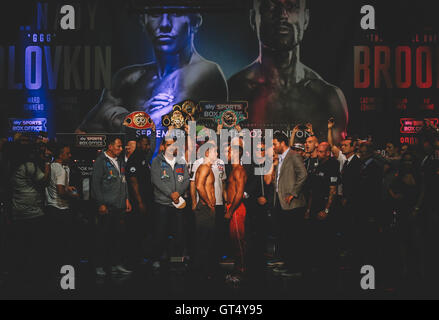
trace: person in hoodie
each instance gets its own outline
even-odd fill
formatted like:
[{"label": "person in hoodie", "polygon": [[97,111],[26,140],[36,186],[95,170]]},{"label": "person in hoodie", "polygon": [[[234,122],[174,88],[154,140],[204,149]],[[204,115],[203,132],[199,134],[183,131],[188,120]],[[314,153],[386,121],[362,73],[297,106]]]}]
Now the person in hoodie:
[{"label": "person in hoodie", "polygon": [[132,208],[128,196],[128,190],[125,172],[125,165],[123,160],[120,156],[123,150],[121,138],[110,137],[107,150],[99,155],[94,164],[91,185],[93,199],[95,200],[98,208],[97,225],[96,272],[97,276],[101,277],[106,276],[105,266],[112,265],[111,271],[115,274],[117,273],[126,275],[132,272],[126,269],[122,264],[123,256],[126,251],[123,247],[124,228],[125,224],[123,223],[125,214],[131,212]]},{"label": "person in hoodie", "polygon": [[161,150],[164,150],[152,161],[151,176],[154,191],[155,207],[155,228],[153,260],[153,268],[156,270],[160,268],[160,258],[167,246],[168,235],[171,233],[169,227],[174,225],[173,235],[179,251],[183,252],[184,242],[183,227],[184,221],[183,213],[182,196],[188,189],[190,182],[190,178],[187,164],[184,157],[177,156],[177,150],[174,139],[171,135],[167,135],[162,142]]}]

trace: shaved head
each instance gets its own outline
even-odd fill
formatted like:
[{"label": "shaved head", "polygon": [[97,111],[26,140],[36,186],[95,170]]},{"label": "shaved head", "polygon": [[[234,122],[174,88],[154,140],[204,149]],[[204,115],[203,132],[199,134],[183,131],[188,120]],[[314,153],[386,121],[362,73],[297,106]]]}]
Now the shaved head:
[{"label": "shaved head", "polygon": [[251,24],[256,32],[261,43],[274,50],[285,51],[289,51],[295,49],[302,42],[304,35],[309,23],[309,11],[306,0],[255,0],[253,8],[251,12]]},{"label": "shaved head", "polygon": [[323,161],[323,162],[328,160],[330,158],[331,154],[331,148],[328,142],[323,142],[319,144],[317,151],[319,160]]}]

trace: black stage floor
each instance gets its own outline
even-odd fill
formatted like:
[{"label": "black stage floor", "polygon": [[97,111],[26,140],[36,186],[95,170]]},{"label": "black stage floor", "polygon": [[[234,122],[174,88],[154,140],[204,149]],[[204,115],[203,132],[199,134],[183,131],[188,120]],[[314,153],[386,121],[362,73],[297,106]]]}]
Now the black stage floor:
[{"label": "black stage floor", "polygon": [[324,274],[317,270],[292,278],[285,278],[274,273],[273,269],[266,267],[256,270],[250,270],[239,285],[226,283],[225,278],[233,265],[229,263],[221,263],[221,270],[216,278],[208,280],[190,272],[184,263],[170,263],[166,266],[162,266],[159,272],[154,272],[148,262],[136,267],[132,275],[128,276],[108,276],[104,278],[96,278],[93,267],[86,261],[82,261],[75,268],[75,290],[63,291],[60,286],[61,275],[45,280],[37,274],[19,278],[3,273],[0,282],[0,299],[133,299],[158,300],[262,300],[309,299],[377,299],[432,298],[439,297],[438,291],[419,284],[399,284],[395,286],[378,285],[377,290],[365,291],[360,290],[361,273],[353,271],[347,267],[339,266],[333,272]]}]

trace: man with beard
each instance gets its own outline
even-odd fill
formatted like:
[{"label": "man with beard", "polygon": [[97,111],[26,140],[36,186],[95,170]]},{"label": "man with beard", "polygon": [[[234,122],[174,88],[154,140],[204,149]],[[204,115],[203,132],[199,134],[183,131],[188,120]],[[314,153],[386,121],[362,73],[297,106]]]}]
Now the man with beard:
[{"label": "man with beard", "polygon": [[142,65],[133,65],[122,69],[115,75],[111,89],[105,90],[99,103],[89,113],[77,130],[77,132],[119,132],[125,116],[134,111],[141,110],[149,114],[159,130],[164,128],[161,123],[162,116],[171,112],[174,104],[190,99],[194,101],[206,100],[219,101],[227,99],[227,84],[220,68],[217,64],[206,60],[198,54],[193,44],[194,38],[202,23],[202,18],[200,14],[182,14],[171,8],[163,8],[163,12],[147,12],[144,16],[144,27],[153,44],[156,61]]},{"label": "man with beard", "polygon": [[280,236],[280,252],[287,268],[275,268],[274,272],[279,273],[285,277],[293,277],[294,274],[299,275],[303,270],[304,265],[303,234],[303,229],[306,203],[303,191],[303,187],[308,175],[301,156],[288,147],[288,138],[281,133],[276,133],[273,138],[273,146],[274,150],[279,156],[279,163],[276,170],[275,185],[275,192],[274,205],[277,217],[277,222],[279,226]]},{"label": "man with beard", "polygon": [[300,60],[300,46],[309,22],[310,15],[307,0],[255,0],[253,9],[251,13],[251,23],[258,36],[260,44],[260,54],[256,61],[229,79],[229,94],[231,100],[249,100],[249,119],[251,123],[262,124],[271,123],[277,126],[308,123],[311,119],[317,132],[326,132],[327,118],[334,117],[337,121],[338,126],[335,130],[337,140],[346,131],[348,114],[346,100],[340,89],[326,82],[315,72],[303,64]]}]

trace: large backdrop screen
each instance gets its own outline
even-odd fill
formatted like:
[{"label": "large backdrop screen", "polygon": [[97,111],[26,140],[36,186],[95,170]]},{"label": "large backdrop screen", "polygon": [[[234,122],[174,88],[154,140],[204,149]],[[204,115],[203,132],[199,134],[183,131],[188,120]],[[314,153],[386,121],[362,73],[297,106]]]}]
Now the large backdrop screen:
[{"label": "large backdrop screen", "polygon": [[240,124],[254,129],[273,128],[288,131],[300,124],[312,123],[317,134],[326,135],[328,118],[334,118],[339,134],[357,134],[361,137],[391,138],[413,143],[418,121],[424,118],[437,119],[439,77],[438,20],[435,16],[434,1],[383,0],[339,0],[167,1],[80,0],[70,1],[32,1],[16,0],[3,3],[1,12],[0,65],[0,106],[2,135],[11,135],[16,131],[29,132],[48,131],[51,136],[60,133],[84,132],[89,133],[118,132],[125,116],[133,111],[142,110],[149,114],[159,129],[163,129],[162,117],[172,111],[172,106],[186,100],[217,103],[238,102],[245,104],[245,115]]}]

